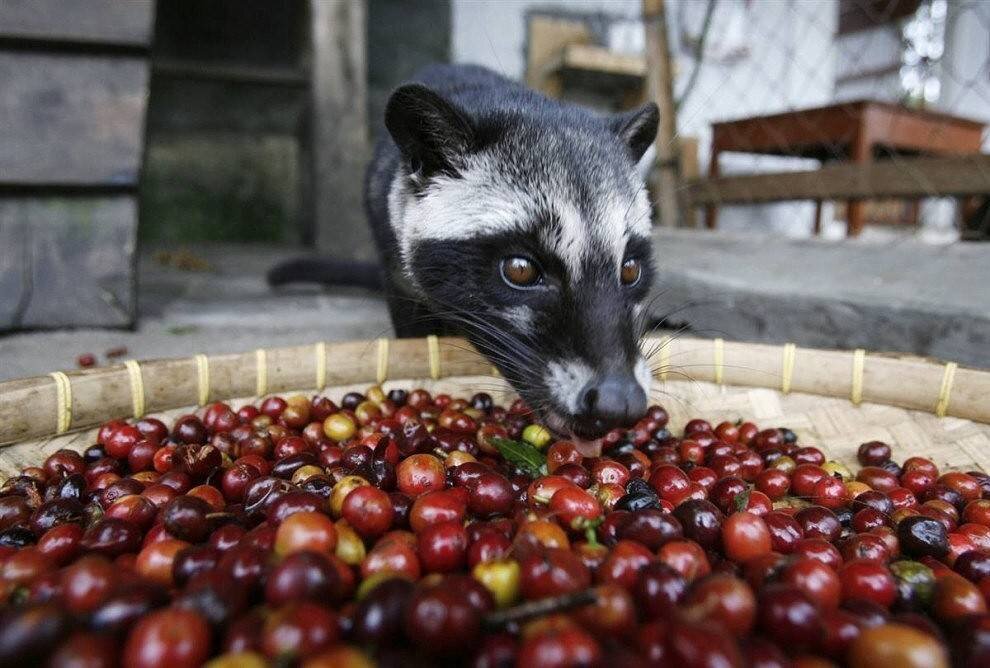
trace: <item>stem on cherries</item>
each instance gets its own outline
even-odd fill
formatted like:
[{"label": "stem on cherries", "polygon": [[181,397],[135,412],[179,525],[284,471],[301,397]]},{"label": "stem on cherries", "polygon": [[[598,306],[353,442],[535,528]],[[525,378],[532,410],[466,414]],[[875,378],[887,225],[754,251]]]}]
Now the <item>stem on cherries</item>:
[{"label": "stem on cherries", "polygon": [[507,609],[495,611],[485,616],[483,621],[485,626],[492,629],[502,628],[511,623],[518,623],[536,617],[565,611],[595,603],[598,595],[596,589],[587,589],[580,591],[549,598],[525,602]]}]

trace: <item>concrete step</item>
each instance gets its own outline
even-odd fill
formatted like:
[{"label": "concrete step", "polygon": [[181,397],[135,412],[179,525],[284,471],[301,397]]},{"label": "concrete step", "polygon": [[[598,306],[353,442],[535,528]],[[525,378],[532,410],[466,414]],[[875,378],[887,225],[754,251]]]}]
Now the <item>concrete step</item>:
[{"label": "concrete step", "polygon": [[682,326],[697,334],[739,340],[779,343],[790,342],[810,347],[848,348],[915,353],[990,368],[990,243],[929,244],[914,238],[894,236],[887,240],[859,241],[794,240],[758,235],[733,235],[703,231],[658,229],[655,234],[656,261],[659,271],[650,308],[653,317],[674,328]]},{"label": "concrete step", "polygon": [[295,254],[298,250],[263,246],[206,244],[189,251],[183,256],[204,262],[204,269],[193,271],[162,265],[156,258],[160,249],[149,249],[142,254],[139,266],[139,324],[135,330],[91,329],[27,332],[0,338],[0,380],[75,368],[78,355],[91,352],[106,364],[105,351],[122,346],[127,348],[126,357],[138,359],[238,352],[256,348],[300,345],[320,341],[350,340],[392,335],[391,324],[383,298],[378,294],[360,290],[327,290],[307,287],[273,290],[264,281],[264,274],[275,262]]}]

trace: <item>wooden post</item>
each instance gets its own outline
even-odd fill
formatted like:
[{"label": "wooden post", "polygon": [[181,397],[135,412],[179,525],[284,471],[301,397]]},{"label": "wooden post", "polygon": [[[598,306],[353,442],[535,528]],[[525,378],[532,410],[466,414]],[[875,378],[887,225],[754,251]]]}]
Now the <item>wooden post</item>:
[{"label": "wooden post", "polygon": [[[867,165],[872,159],[872,143],[866,129],[866,122],[861,119],[859,130],[852,144],[850,152],[852,161],[860,165]],[[847,212],[847,237],[858,237],[862,231],[865,223],[865,209],[866,199],[848,199]]]},{"label": "wooden post", "polygon": [[[718,131],[716,128],[713,133],[708,172],[709,179],[717,179],[720,175],[719,159],[720,149],[718,138]],[[716,229],[718,220],[719,202],[711,202],[706,206],[705,213],[705,224],[708,229]]]},{"label": "wooden post", "polygon": [[647,95],[658,104],[660,115],[659,128],[656,140],[656,156],[658,167],[657,189],[659,222],[662,226],[677,227],[680,221],[679,192],[679,165],[678,152],[679,146],[676,135],[676,116],[671,65],[664,0],[642,0],[643,18],[645,25],[647,72]]},{"label": "wooden post", "polygon": [[310,137],[313,166],[311,187],[316,246],[320,251],[330,251],[338,257],[369,259],[375,254],[364,213],[362,197],[364,171],[369,155],[367,104],[366,0],[310,0],[311,32],[311,97]]}]

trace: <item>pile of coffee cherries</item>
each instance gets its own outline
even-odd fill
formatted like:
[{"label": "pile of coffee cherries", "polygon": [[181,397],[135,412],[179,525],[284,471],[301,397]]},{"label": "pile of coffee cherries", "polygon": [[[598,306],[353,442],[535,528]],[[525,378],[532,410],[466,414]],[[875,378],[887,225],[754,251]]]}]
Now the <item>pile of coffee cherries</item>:
[{"label": "pile of coffee cherries", "polygon": [[695,419],[673,434],[664,408],[654,405],[636,425],[607,434],[600,457],[583,456],[575,444],[552,436],[519,400],[506,409],[481,392],[467,400],[375,386],[335,403],[326,397],[270,397],[239,409],[217,402],[168,426],[155,418],[107,422],[85,452],[60,450],[0,486],[0,665],[165,667],[299,665],[307,668],[380,666],[779,666],[927,667],[990,666],[990,477],[981,472],[945,472],[922,456],[895,462],[888,444],[863,443],[856,474],[785,429]]}]

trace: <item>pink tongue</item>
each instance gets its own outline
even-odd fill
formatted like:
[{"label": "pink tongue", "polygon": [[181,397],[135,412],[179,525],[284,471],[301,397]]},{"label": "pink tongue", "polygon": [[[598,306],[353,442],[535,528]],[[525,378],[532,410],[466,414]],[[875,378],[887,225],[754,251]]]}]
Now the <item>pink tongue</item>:
[{"label": "pink tongue", "polygon": [[585,457],[597,457],[601,455],[603,439],[586,440],[575,437],[571,440],[575,445],[578,451]]}]

